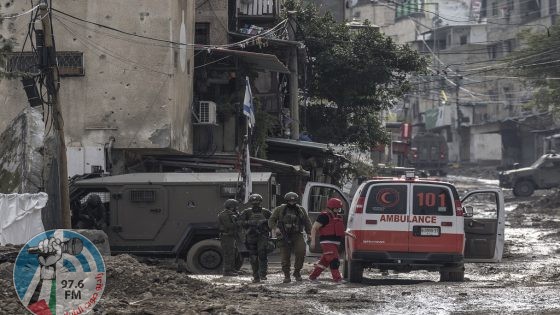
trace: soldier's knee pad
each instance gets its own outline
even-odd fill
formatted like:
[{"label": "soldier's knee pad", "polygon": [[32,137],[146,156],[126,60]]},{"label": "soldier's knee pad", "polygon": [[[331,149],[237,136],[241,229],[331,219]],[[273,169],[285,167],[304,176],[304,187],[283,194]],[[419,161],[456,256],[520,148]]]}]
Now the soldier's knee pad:
[{"label": "soldier's knee pad", "polygon": [[333,269],[338,269],[340,266],[340,260],[337,258],[333,259],[330,263],[330,268]]}]

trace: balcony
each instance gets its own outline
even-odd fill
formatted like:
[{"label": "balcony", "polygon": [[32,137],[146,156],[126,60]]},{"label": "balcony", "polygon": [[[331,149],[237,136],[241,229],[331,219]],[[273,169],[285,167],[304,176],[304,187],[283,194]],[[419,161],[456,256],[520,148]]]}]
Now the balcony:
[{"label": "balcony", "polygon": [[284,0],[237,0],[237,18],[240,20],[268,20],[276,18],[279,14],[281,7],[283,4]]}]

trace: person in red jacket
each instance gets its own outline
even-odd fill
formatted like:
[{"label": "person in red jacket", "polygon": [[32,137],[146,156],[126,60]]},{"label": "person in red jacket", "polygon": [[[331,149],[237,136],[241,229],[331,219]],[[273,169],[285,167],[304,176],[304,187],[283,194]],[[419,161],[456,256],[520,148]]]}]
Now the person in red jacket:
[{"label": "person in red jacket", "polygon": [[342,277],[339,270],[340,263],[339,256],[339,247],[343,241],[345,228],[343,219],[338,210],[343,207],[341,199],[335,198],[330,198],[327,202],[327,209],[321,212],[312,226],[310,238],[310,245],[313,250],[317,234],[319,234],[319,240],[322,251],[322,255],[316,265],[309,277],[310,281],[316,281],[323,270],[329,267],[333,278],[333,282],[342,283]]}]

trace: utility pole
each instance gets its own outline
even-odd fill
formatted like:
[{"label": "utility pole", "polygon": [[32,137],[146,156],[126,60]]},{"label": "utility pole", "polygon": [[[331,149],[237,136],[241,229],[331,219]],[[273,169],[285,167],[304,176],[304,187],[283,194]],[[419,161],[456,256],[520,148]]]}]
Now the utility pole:
[{"label": "utility pole", "polygon": [[47,92],[50,98],[52,110],[52,120],[58,141],[58,160],[59,188],[62,223],[62,228],[71,229],[71,220],[69,194],[68,182],[67,161],[66,149],[62,118],[62,113],[59,101],[58,93],[59,85],[59,77],[56,62],[56,53],[54,43],[54,39],[52,31],[51,18],[46,16],[50,14],[47,0],[43,0],[39,5],[39,16],[44,17],[41,19],[44,36],[44,50],[47,51],[46,65],[45,69],[46,73],[46,80]]},{"label": "utility pole", "polygon": [[456,125],[457,132],[456,135],[458,158],[458,162],[461,162],[461,133],[460,133],[462,118],[462,113],[460,109],[459,95],[461,83],[462,78],[457,71],[457,75],[455,77],[455,83],[456,87],[455,91],[456,107],[457,120]]},{"label": "utility pole", "polygon": [[[294,47],[290,47],[290,60],[289,64],[290,76],[290,105],[291,117],[292,121],[290,125],[290,131],[291,139],[299,140],[299,125],[300,121],[299,116],[299,109],[298,80],[298,65],[297,46],[292,46]],[[292,12],[288,12],[288,37],[290,41],[295,41],[295,31],[296,29],[295,12],[291,11]]]}]

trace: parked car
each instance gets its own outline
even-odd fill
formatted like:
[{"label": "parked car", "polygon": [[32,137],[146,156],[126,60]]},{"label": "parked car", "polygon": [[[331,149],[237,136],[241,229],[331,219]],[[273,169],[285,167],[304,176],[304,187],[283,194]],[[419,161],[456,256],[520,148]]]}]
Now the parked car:
[{"label": "parked car", "polygon": [[[366,181],[361,184],[353,198],[351,204],[338,187],[317,183],[308,183],[303,203],[313,221],[324,207],[326,200],[332,196],[344,199],[346,226],[344,274],[351,282],[362,282],[364,269],[369,268],[407,272],[414,270],[424,270],[439,271],[441,281],[464,281],[464,262],[500,262],[503,255],[505,218],[503,192],[498,188],[490,188],[473,191],[460,198],[454,185],[434,179],[420,179],[411,174],[399,179],[393,178],[379,178]],[[312,251],[308,248],[308,255],[318,255],[320,250]]]},{"label": "parked car", "polygon": [[544,189],[548,189],[556,187],[560,187],[560,155],[556,154],[544,154],[531,165],[532,166],[499,172],[499,179],[500,187],[507,188],[513,188],[513,195],[520,197],[524,197],[531,196],[535,190]]},{"label": "parked car", "polygon": [[[80,207],[91,193],[100,196],[107,211],[107,233],[112,253],[130,253],[142,255],[160,255],[176,257],[187,270],[193,273],[217,273],[221,272],[223,262],[221,245],[219,241],[217,215],[223,208],[225,200],[235,197],[238,192],[239,173],[137,173],[77,180],[71,186],[73,208]],[[270,208],[276,206],[277,188],[275,176],[271,173],[252,173],[253,192],[263,195],[263,206]],[[238,268],[243,260],[239,256]]]}]

